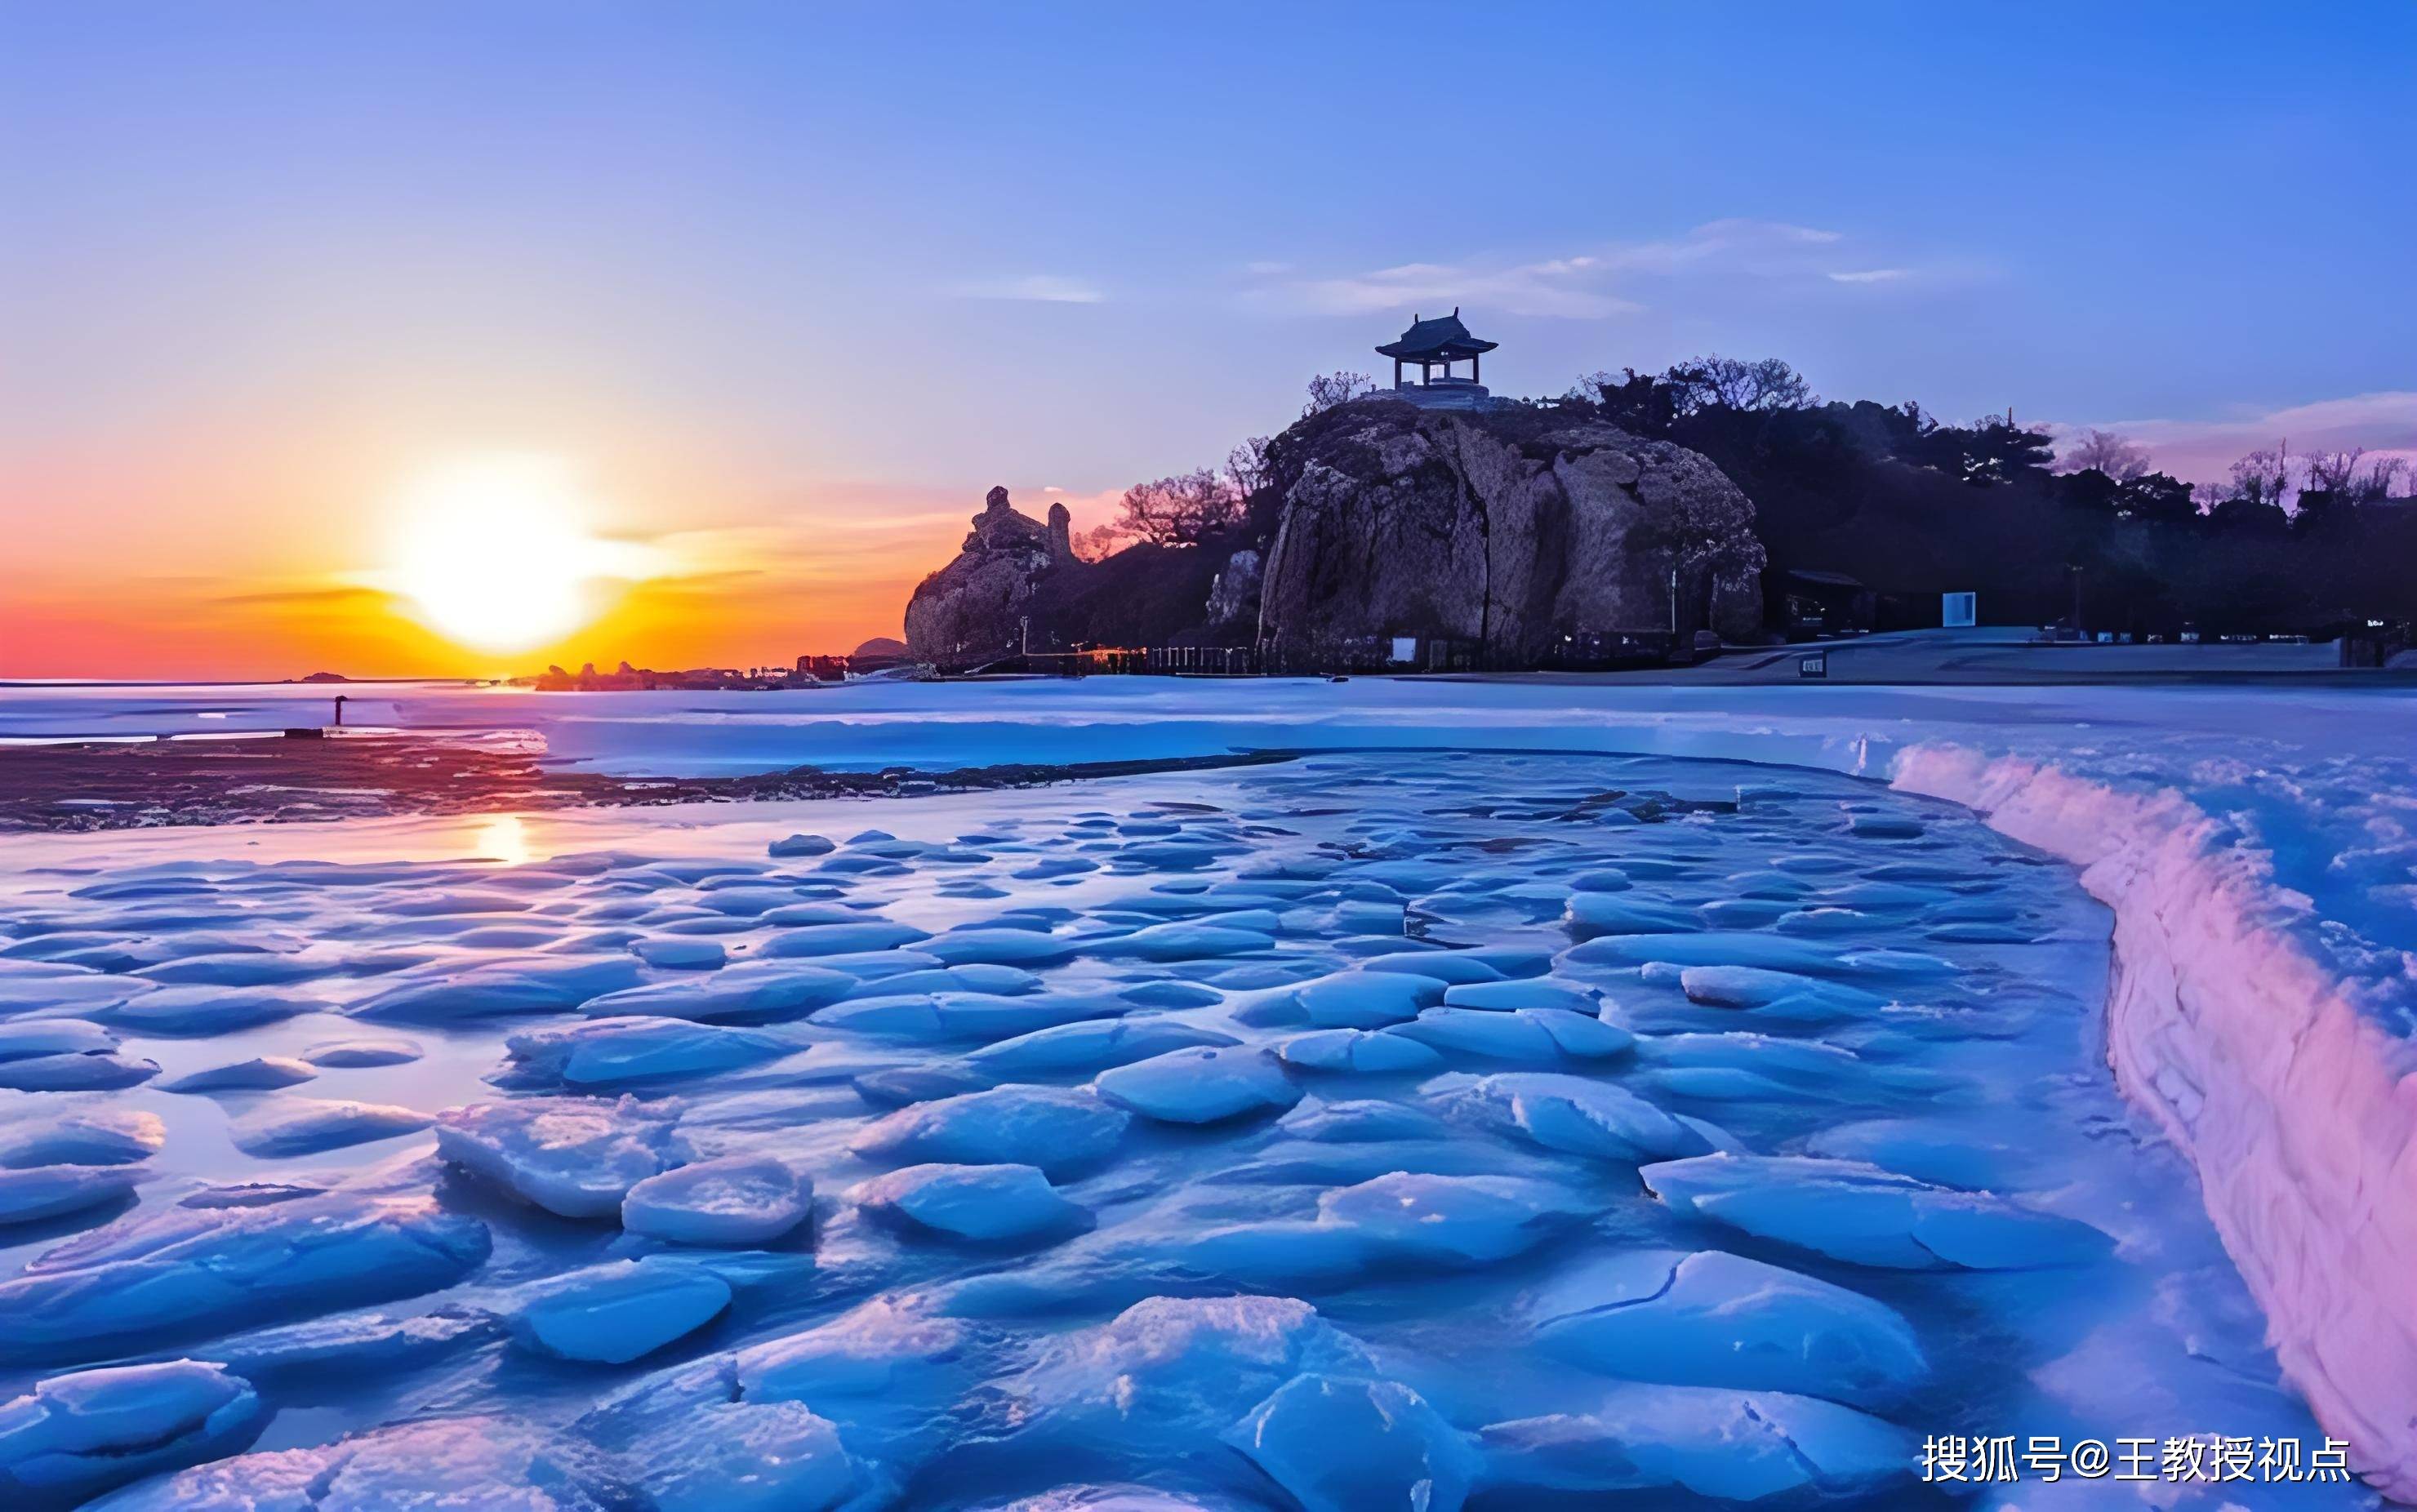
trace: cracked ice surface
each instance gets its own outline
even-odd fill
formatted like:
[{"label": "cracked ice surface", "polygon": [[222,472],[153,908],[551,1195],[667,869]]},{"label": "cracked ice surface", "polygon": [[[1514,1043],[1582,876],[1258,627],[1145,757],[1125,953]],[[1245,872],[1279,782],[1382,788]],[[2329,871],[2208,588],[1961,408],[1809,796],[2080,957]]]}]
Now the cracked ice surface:
[{"label": "cracked ice surface", "polygon": [[[103,1491],[120,1507],[404,1506],[472,1487],[548,1507],[1530,1508],[1633,1493],[1649,1505],[1937,1505],[1914,1478],[1925,1433],[2314,1436],[2180,1159],[2106,1079],[2097,1010],[2109,921],[2068,871],[1955,809],[1835,777],[1649,758],[1371,753],[965,798],[565,816],[494,831],[448,821],[77,839],[7,879],[9,940],[104,936],[111,968],[17,955],[1,963],[0,1068],[61,1059],[157,1069],[37,1072],[0,1102],[0,1178],[41,1172],[0,1238],[0,1474],[36,1507]],[[305,957],[271,987],[145,977],[183,930],[128,914],[148,897],[210,918],[205,960]],[[278,1012],[137,1014],[117,1007],[196,987],[277,995]]]}]

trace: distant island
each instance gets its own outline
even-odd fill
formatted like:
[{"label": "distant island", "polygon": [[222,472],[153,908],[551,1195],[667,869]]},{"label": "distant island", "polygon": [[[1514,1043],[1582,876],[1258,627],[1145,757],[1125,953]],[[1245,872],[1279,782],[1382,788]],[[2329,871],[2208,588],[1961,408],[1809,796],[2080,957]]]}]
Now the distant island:
[{"label": "distant island", "polygon": [[906,645],[891,637],[874,637],[844,656],[806,655],[798,657],[792,665],[747,668],[703,668],[665,671],[635,667],[624,659],[612,672],[600,672],[592,661],[574,673],[554,664],[538,676],[510,679],[513,686],[533,687],[537,691],[770,690],[844,681],[849,677],[894,672],[912,664]]}]

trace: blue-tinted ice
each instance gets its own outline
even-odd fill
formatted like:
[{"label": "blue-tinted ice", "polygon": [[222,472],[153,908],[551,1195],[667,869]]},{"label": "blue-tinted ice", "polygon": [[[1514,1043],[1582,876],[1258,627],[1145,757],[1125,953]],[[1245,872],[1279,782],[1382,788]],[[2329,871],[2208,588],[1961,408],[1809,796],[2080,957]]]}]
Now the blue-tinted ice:
[{"label": "blue-tinted ice", "polygon": [[2115,1096],[2094,1021],[2107,926],[2071,876],[1957,812],[1839,779],[1646,759],[1371,754],[976,797],[593,817],[509,861],[424,861],[430,824],[185,835],[169,856],[113,839],[108,869],[15,874],[0,936],[0,1504],[338,1508],[474,1490],[563,1508],[1385,1508],[1961,1504],[1917,1480],[1924,1435],[2317,1435],[2276,1373],[2185,1170]]}]

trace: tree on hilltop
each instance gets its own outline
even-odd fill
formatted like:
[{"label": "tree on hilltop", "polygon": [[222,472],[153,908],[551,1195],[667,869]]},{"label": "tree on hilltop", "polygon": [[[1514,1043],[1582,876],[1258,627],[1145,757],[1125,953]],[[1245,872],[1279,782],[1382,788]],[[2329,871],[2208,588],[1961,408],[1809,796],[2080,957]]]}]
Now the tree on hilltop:
[{"label": "tree on hilltop", "polygon": [[1673,366],[1664,377],[1674,388],[1679,414],[1692,414],[1715,405],[1741,413],[1764,413],[1809,408],[1817,403],[1807,381],[1787,363],[1775,357],[1751,360],[1728,358],[1715,354]]},{"label": "tree on hilltop", "polygon": [[1375,394],[1378,390],[1375,380],[1366,374],[1340,370],[1313,377],[1307,385],[1307,400],[1300,417],[1306,419],[1351,401]]},{"label": "tree on hilltop", "polygon": [[2112,431],[2088,427],[2078,432],[2059,456],[2059,470],[2067,473],[2096,471],[2120,484],[2149,474],[2151,459],[2147,448]]},{"label": "tree on hilltop", "polygon": [[1190,546],[1239,522],[1243,500],[1233,485],[1209,468],[1134,485],[1124,493],[1117,524],[1119,532],[1160,546]]}]

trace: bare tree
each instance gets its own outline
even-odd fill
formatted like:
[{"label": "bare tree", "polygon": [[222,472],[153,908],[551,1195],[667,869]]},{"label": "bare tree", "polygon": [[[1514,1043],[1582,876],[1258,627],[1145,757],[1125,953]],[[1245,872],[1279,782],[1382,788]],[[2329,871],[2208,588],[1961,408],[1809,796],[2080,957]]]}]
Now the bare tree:
[{"label": "bare tree", "polygon": [[1114,522],[1105,522],[1071,537],[1071,545],[1076,556],[1085,562],[1098,562],[1113,554],[1132,540],[1132,535]]},{"label": "bare tree", "polygon": [[2079,431],[2059,459],[2060,470],[2069,473],[2095,470],[2118,482],[2131,482],[2151,471],[2151,458],[2147,448],[2112,431],[2089,427]]},{"label": "bare tree", "polygon": [[2304,462],[2307,472],[2306,489],[2340,496],[2349,496],[2359,472],[2359,464],[2365,453],[2363,446],[2341,452],[2314,452],[2306,455]]},{"label": "bare tree", "polygon": [[1716,405],[1741,412],[1762,412],[1806,408],[1817,401],[1805,379],[1781,358],[1748,360],[1724,357],[1714,354],[1675,366],[1665,374],[1665,380],[1680,390],[1679,408],[1688,413]]},{"label": "bare tree", "polygon": [[2231,497],[2253,504],[2281,507],[2289,491],[2288,459],[2281,449],[2261,449],[2247,454],[2230,466]]},{"label": "bare tree", "polygon": [[1193,544],[1208,535],[1236,523],[1241,515],[1241,499],[1231,485],[1211,469],[1201,469],[1133,486],[1123,495],[1117,525],[1122,532],[1161,546]]},{"label": "bare tree", "polygon": [[2417,468],[2413,468],[2407,458],[2379,454],[2370,460],[2366,474],[2352,480],[2351,495],[2361,503],[2379,502],[2392,496],[2395,481],[2405,475],[2417,478]]},{"label": "bare tree", "polygon": [[1305,419],[1344,403],[1377,392],[1375,381],[1366,374],[1347,371],[1338,371],[1313,377],[1307,386],[1307,401],[1300,416]]},{"label": "bare tree", "polygon": [[1249,437],[1231,450],[1226,461],[1226,476],[1237,494],[1246,501],[1268,482],[1268,450],[1269,437]]}]

